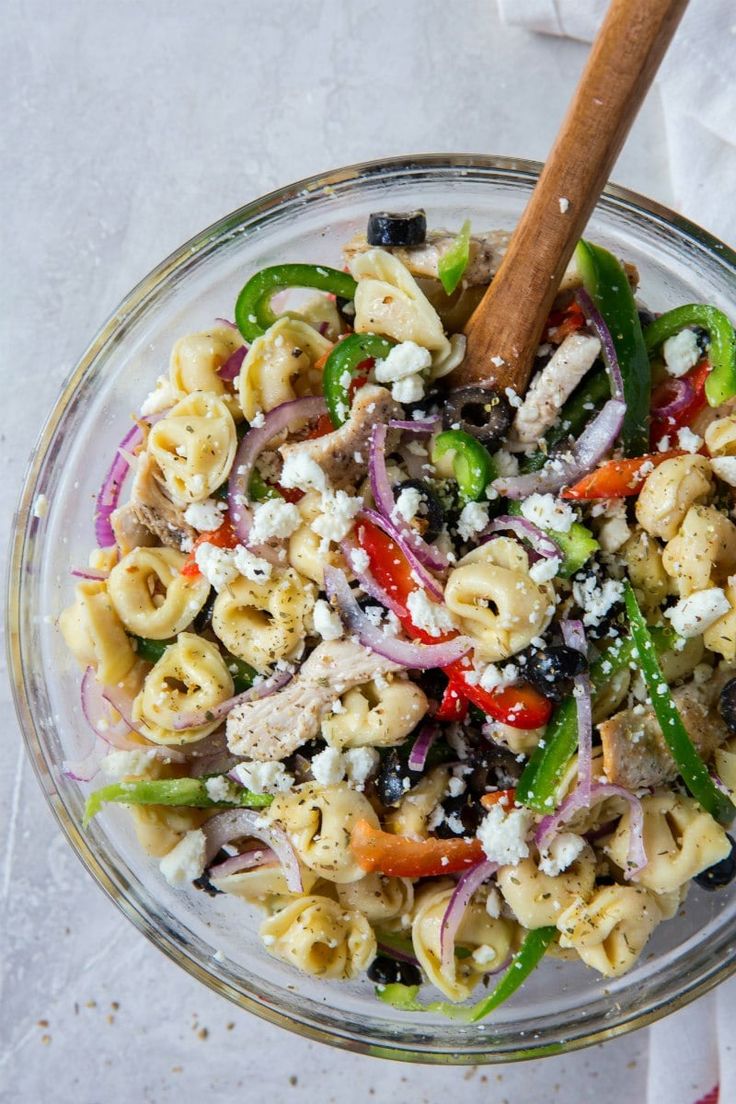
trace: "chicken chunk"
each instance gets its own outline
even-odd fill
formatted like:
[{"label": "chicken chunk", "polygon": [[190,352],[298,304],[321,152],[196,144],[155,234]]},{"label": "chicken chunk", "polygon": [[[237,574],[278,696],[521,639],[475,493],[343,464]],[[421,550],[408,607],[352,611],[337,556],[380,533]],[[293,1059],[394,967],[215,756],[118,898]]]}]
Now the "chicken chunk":
[{"label": "chicken chunk", "polygon": [[557,419],[563,404],[592,366],[600,352],[601,344],[597,337],[572,332],[558,347],[543,370],[533,380],[522,405],[517,411],[512,427],[511,444],[524,446],[538,442]]},{"label": "chicken chunk", "polygon": [[[647,706],[642,714],[637,715],[633,709],[622,710],[598,726],[603,748],[603,762],[605,774],[610,781],[633,791],[657,786],[675,779],[680,772],[669,751],[652,708]],[[716,707],[717,698],[724,683],[733,673],[719,670],[705,687],[697,686],[692,682],[673,690],[672,694],[688,734],[702,757],[708,762],[716,749],[731,736]]]},{"label": "chicken chunk", "polygon": [[279,451],[284,459],[304,455],[315,461],[324,471],[333,487],[340,490],[353,487],[364,479],[366,474],[371,433],[374,425],[388,423],[391,419],[402,418],[402,410],[386,388],[368,383],[357,392],[348,419],[340,428],[319,438],[281,445]]},{"label": "chicken chunk", "polygon": [[[182,511],[174,505],[166,493],[162,481],[157,478],[157,466],[155,461],[144,451],[138,458],[136,473],[131,492],[130,506],[135,519],[150,532],[154,534],[163,545],[173,547],[181,551],[188,551],[193,541],[198,535],[196,530],[186,522]],[[130,517],[123,519],[129,527]]]},{"label": "chicken chunk", "polygon": [[351,641],[322,642],[311,654],[293,680],[282,690],[270,696],[236,706],[228,715],[226,728],[228,748],[236,755],[263,761],[283,759],[319,733],[321,721],[338,697],[350,689],[381,675],[401,670],[400,666]]}]

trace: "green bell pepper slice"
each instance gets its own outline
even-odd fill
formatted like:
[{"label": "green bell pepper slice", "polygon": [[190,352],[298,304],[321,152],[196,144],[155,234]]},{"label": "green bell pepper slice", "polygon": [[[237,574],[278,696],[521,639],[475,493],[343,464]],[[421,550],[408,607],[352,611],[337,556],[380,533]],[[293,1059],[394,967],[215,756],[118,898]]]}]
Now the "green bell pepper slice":
[{"label": "green bell pepper slice", "polygon": [[469,261],[469,254],[471,227],[471,220],[465,220],[460,231],[452,244],[438,261],[438,275],[444,290],[448,296],[454,292],[463,276]]},{"label": "green bell pepper slice", "polygon": [[557,424],[547,431],[544,438],[545,447],[524,458],[520,464],[520,472],[525,473],[540,470],[547,462],[556,446],[566,441],[569,436],[578,437],[596,412],[610,396],[610,382],[606,369],[601,366],[592,370],[581,382],[561,409]]},{"label": "green bell pepper slice", "polygon": [[728,796],[720,790],[713,780],[704,761],[689,736],[671,694],[657,657],[654,643],[631,585],[627,583],[625,587],[625,602],[634,648],[634,658],[643,676],[652,706],[666,743],[690,793],[710,815],[725,826],[736,816],[736,807]]},{"label": "green bell pepper slice", "polygon": [[621,434],[625,456],[634,457],[646,454],[649,446],[649,429],[651,386],[650,362],[633,294],[624,269],[617,259],[605,249],[582,239],[576,247],[575,256],[585,289],[589,293],[609,330],[622,374],[626,409]]},{"label": "green bell pepper slice", "polygon": [[[549,529],[543,530],[560,548],[563,557],[558,570],[558,575],[563,578],[569,578],[582,568],[587,561],[599,550],[600,546],[593,534],[587,527],[578,522],[573,522],[568,532]],[[521,504],[518,500],[508,501],[507,512],[513,516],[521,516]]]},{"label": "green bell pepper slice", "polygon": [[[557,707],[547,727],[543,744],[538,745],[525,766],[516,788],[516,801],[543,814],[553,811],[557,788],[571,758],[576,751],[578,738],[576,702],[571,695]],[[630,638],[614,641],[590,667],[589,675],[595,704],[596,698],[619,672],[632,663],[635,650],[634,641]],[[677,638],[672,631],[658,628],[651,630],[658,651],[664,651],[672,647]]]},{"label": "green bell pepper slice", "polygon": [[137,657],[145,661],[154,664],[161,658],[168,647],[176,642],[176,638],[170,638],[162,640],[155,640],[134,635],[130,637]]},{"label": "green bell pepper slice", "polygon": [[358,284],[349,274],[327,266],[297,263],[289,263],[266,268],[256,273],[246,282],[237,299],[235,309],[235,321],[245,341],[251,342],[264,333],[277,319],[270,306],[271,297],[278,292],[290,288],[312,288],[333,294],[340,298],[352,300]]},{"label": "green bell pepper slice", "polygon": [[385,359],[396,343],[391,339],[368,333],[353,333],[337,343],[330,353],[324,365],[322,380],[323,393],[330,417],[335,428],[339,428],[347,420],[350,410],[350,384],[357,373],[358,366],[368,358]]},{"label": "green bell pepper slice", "polygon": [[182,807],[209,808],[217,807],[228,808],[240,807],[255,808],[266,808],[273,800],[273,796],[268,794],[257,794],[244,789],[235,792],[233,801],[213,801],[208,794],[205,779],[185,778],[169,779],[143,779],[136,781],[114,783],[96,790],[86,800],[83,822],[85,828],[99,812],[104,804],[111,802],[132,805],[160,805]]},{"label": "green bell pepper slice", "polygon": [[687,327],[696,325],[706,330],[709,336],[710,344],[708,358],[712,367],[705,381],[705,392],[710,407],[717,407],[736,395],[736,331],[727,316],[717,308],[702,304],[691,304],[681,306],[663,314],[648,326],[644,332],[645,345],[650,355],[655,352],[662,343]]},{"label": "green bell pepper slice", "polygon": [[479,1022],[502,1004],[520,988],[542,959],[557,932],[555,927],[549,926],[529,931],[507,969],[490,994],[470,1006],[460,1006],[444,1001],[437,1001],[424,1004],[416,999],[419,990],[419,986],[408,986],[398,983],[387,985],[375,991],[378,999],[402,1011],[413,1012],[437,1012],[452,1020],[467,1023]]},{"label": "green bell pepper slice", "polygon": [[498,476],[496,465],[488,451],[477,438],[462,430],[448,430],[439,434],[434,440],[431,459],[436,464],[447,452],[453,451],[453,473],[458,485],[461,501],[466,504],[483,498],[487,487]]}]

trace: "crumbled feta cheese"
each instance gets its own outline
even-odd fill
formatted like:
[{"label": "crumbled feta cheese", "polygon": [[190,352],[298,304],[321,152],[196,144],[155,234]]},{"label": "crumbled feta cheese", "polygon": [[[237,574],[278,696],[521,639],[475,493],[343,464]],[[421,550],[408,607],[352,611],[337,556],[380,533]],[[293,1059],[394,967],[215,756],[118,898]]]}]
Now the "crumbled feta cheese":
[{"label": "crumbled feta cheese", "polygon": [[663,353],[666,369],[672,376],[681,377],[697,363],[700,357],[700,351],[695,333],[689,329],[684,329],[677,334],[667,339],[663,345]]},{"label": "crumbled feta cheese", "polygon": [[424,397],[424,379],[419,375],[411,375],[394,383],[391,388],[391,394],[393,399],[398,402],[403,404],[407,404],[419,401]]},{"label": "crumbled feta cheese", "polygon": [[495,886],[490,886],[486,902],[486,912],[491,918],[495,919],[500,918],[502,902],[501,894]]},{"label": "crumbled feta cheese", "polygon": [[253,544],[265,543],[271,540],[287,538],[302,524],[302,518],[296,505],[279,499],[273,499],[257,504],[254,510],[250,538]]},{"label": "crumbled feta cheese", "polygon": [[597,536],[600,545],[603,551],[610,554],[617,552],[626,542],[631,534],[627,519],[625,505],[621,502],[619,511],[611,511],[599,528]]},{"label": "crumbled feta cheese", "polygon": [[224,516],[217,503],[213,498],[207,498],[203,502],[193,503],[188,506],[184,513],[184,518],[187,523],[199,532],[208,532],[216,530],[223,524]]},{"label": "crumbled feta cheese", "polygon": [[395,345],[384,360],[377,360],[375,364],[374,373],[376,381],[380,383],[394,383],[416,374],[430,367],[431,363],[431,353],[411,340]]},{"label": "crumbled feta cheese", "polygon": [[491,963],[496,959],[497,953],[494,948],[486,944],[482,944],[472,951],[472,958],[477,965],[482,967]]},{"label": "crumbled feta cheese", "polygon": [[343,754],[348,781],[356,789],[363,790],[368,777],[372,774],[378,765],[380,758],[378,751],[371,747],[359,747],[346,750]]},{"label": "crumbled feta cheese", "polygon": [[731,608],[729,601],[722,588],[712,587],[694,593],[682,599],[673,607],[665,612],[665,616],[671,621],[673,627],[678,634],[686,639],[703,633],[725,614],[730,612]]},{"label": "crumbled feta cheese", "polygon": [[502,669],[494,664],[490,663],[481,671],[480,678],[480,685],[483,690],[490,692],[495,689],[507,686],[515,682],[519,676],[519,672],[518,668],[515,664],[509,663]]},{"label": "crumbled feta cheese", "polygon": [[447,791],[448,796],[453,797],[457,797],[464,793],[466,789],[466,783],[461,777],[453,776],[448,780]]},{"label": "crumbled feta cheese", "polygon": [[250,423],[251,427],[256,428],[262,427],[265,421],[265,416],[263,411],[257,411],[252,419]]},{"label": "crumbled feta cheese", "polygon": [[515,865],[530,854],[527,838],[531,825],[531,818],[528,810],[512,809],[508,813],[497,803],[488,812],[478,828],[477,835],[488,859],[501,865]]},{"label": "crumbled feta cheese", "polygon": [[[205,485],[204,477],[202,473],[197,473],[190,478],[190,486],[193,493],[198,495],[204,493]],[[186,448],[183,454],[186,455]]]},{"label": "crumbled feta cheese", "polygon": [[562,532],[568,532],[577,519],[575,512],[568,503],[558,500],[551,494],[533,494],[521,503],[521,512],[524,518],[544,529],[550,529]]},{"label": "crumbled feta cheese", "polygon": [[200,878],[204,871],[206,847],[206,838],[202,829],[195,829],[188,832],[164,858],[159,862],[159,868],[169,884],[175,885]]},{"label": "crumbled feta cheese", "polygon": [[416,627],[423,630],[433,637],[438,637],[443,633],[453,629],[454,625],[448,609],[429,599],[424,591],[419,588],[411,592],[407,600],[407,606],[413,622]]},{"label": "crumbled feta cheese", "polygon": [[277,793],[289,791],[294,783],[294,777],[286,771],[283,763],[276,761],[267,761],[263,762],[247,762],[238,764],[233,771],[238,781],[247,789],[255,793]]},{"label": "crumbled feta cheese", "polygon": [[148,750],[123,750],[113,749],[101,760],[101,768],[108,777],[119,779],[127,776],[144,775],[151,763],[156,757],[156,752]]},{"label": "crumbled feta cheese", "polygon": [[683,426],[678,430],[677,435],[678,444],[681,449],[694,454],[699,451],[703,443],[703,438],[694,433],[689,427]]},{"label": "crumbled feta cheese", "polygon": [[518,457],[503,449],[499,449],[494,455],[494,459],[498,475],[504,477],[513,477],[519,475],[519,462]]},{"label": "crumbled feta cheese", "polygon": [[326,491],[328,487],[326,473],[313,458],[302,452],[291,452],[285,461],[279,481],[282,486],[307,491],[313,489],[322,492]]},{"label": "crumbled feta cheese", "polygon": [[47,496],[44,494],[39,494],[35,500],[33,508],[33,516],[39,519],[45,518],[48,512],[48,507],[49,505]]},{"label": "crumbled feta cheese", "polygon": [[339,639],[343,634],[343,627],[339,615],[332,608],[328,602],[323,599],[318,599],[315,604],[313,612],[314,630],[326,641]]},{"label": "crumbled feta cheese", "polygon": [[539,584],[549,581],[556,576],[561,562],[559,557],[548,557],[550,558],[541,559],[532,564],[529,570],[530,578],[534,581]]},{"label": "crumbled feta cheese", "polygon": [[559,209],[562,214],[567,213],[570,205],[569,199],[567,197],[561,196],[558,201],[559,205]]},{"label": "crumbled feta cheese", "polygon": [[349,558],[350,565],[355,572],[361,574],[368,570],[370,563],[370,558],[363,548],[354,548],[350,550]]},{"label": "crumbled feta cheese", "polygon": [[346,763],[343,754],[338,750],[328,746],[321,752],[314,756],[311,761],[311,768],[314,779],[318,784],[327,786],[338,783],[345,777],[346,769]]},{"label": "crumbled feta cheese", "polygon": [[622,600],[623,596],[624,585],[622,581],[610,578],[606,579],[601,585],[594,575],[590,575],[574,582],[572,587],[574,600],[584,611],[583,620],[584,626],[597,626],[613,605]]},{"label": "crumbled feta cheese", "polygon": [[251,581],[258,583],[266,582],[272,575],[272,564],[265,559],[255,555],[242,545],[238,545],[234,551],[234,563],[240,574]]},{"label": "crumbled feta cheese", "polygon": [[489,522],[488,507],[482,503],[473,501],[466,504],[459,516],[457,524],[457,531],[462,540],[468,541],[486,528]]},{"label": "crumbled feta cheese", "polygon": [[[510,405],[514,408],[520,408],[523,404],[523,400],[512,387],[505,387],[505,394]],[[491,358],[493,363],[500,361],[501,365],[504,362],[502,358]]]},{"label": "crumbled feta cheese", "polygon": [[205,787],[208,797],[215,802],[232,802],[236,800],[238,788],[232,781],[224,776],[214,776],[205,780]]},{"label": "crumbled feta cheese", "polygon": [[178,396],[168,377],[162,375],[157,379],[155,387],[144,400],[140,411],[141,415],[146,416],[162,412],[174,404]]},{"label": "crumbled feta cheese", "polygon": [[407,522],[411,522],[419,514],[421,505],[423,504],[423,497],[419,489],[411,487],[404,487],[396,500],[395,505],[391,513],[392,518],[402,517]]},{"label": "crumbled feta cheese", "polygon": [[505,364],[505,360],[501,355],[496,354],[490,358],[492,364],[496,367],[500,367]]},{"label": "crumbled feta cheese", "polygon": [[195,560],[201,572],[211,585],[219,592],[237,577],[239,572],[235,562],[235,553],[231,550],[220,548],[208,542],[204,542],[195,549]]},{"label": "crumbled feta cheese", "polygon": [[712,470],[718,478],[732,487],[736,487],[736,456],[722,456],[714,457],[710,460]]},{"label": "crumbled feta cheese", "polygon": [[551,877],[555,877],[568,868],[578,857],[586,845],[586,841],[580,836],[571,832],[563,832],[556,836],[552,841],[548,849],[542,854],[539,864],[539,870]]},{"label": "crumbled feta cheese", "polygon": [[346,537],[353,525],[355,517],[363,507],[363,499],[359,497],[350,497],[343,489],[335,492],[327,492],[322,498],[320,515],[311,522],[311,529],[321,537],[324,541],[337,543]]}]

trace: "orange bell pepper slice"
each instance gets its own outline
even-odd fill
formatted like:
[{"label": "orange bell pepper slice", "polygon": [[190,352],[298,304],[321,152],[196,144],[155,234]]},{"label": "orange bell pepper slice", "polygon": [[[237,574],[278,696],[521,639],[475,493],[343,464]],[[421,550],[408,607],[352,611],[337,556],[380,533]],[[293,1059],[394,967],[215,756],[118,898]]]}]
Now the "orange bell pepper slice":
[{"label": "orange bell pepper slice", "polygon": [[684,450],[673,450],[667,452],[652,454],[634,458],[609,461],[586,476],[577,483],[563,490],[562,498],[574,500],[606,499],[632,496],[638,494],[651,470],[667,460],[684,454]]},{"label": "orange bell pepper slice", "polygon": [[193,547],[181,569],[181,574],[188,577],[196,577],[201,573],[195,557],[197,548],[206,542],[220,548],[234,549],[240,542],[231,525],[229,518],[225,514],[225,519],[219,528],[215,530],[201,533],[196,539]]},{"label": "orange bell pepper slice", "polygon": [[500,804],[508,810],[514,805],[516,794],[515,788],[509,788],[486,793],[480,799],[480,804],[487,810],[496,804]]},{"label": "orange bell pepper slice", "polygon": [[422,841],[389,833],[373,826],[365,819],[359,819],[353,827],[350,844],[351,850],[359,866],[367,872],[379,872],[389,876],[418,878],[436,876],[463,871],[483,860],[485,856],[480,840],[429,838]]}]

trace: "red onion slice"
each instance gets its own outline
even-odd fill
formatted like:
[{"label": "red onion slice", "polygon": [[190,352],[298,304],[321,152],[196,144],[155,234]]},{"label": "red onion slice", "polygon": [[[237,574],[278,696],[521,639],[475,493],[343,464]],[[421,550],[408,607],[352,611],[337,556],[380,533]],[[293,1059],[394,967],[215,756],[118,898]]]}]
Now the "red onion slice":
[{"label": "red onion slice", "polygon": [[505,530],[511,531],[520,537],[525,538],[531,542],[533,549],[543,557],[562,559],[562,553],[557,543],[535,524],[522,517],[507,515],[501,515],[493,520],[484,531],[480,541],[485,541],[487,536]]},{"label": "red onion slice", "polygon": [[132,452],[143,440],[143,431],[137,423],[125,435],[117,449],[114,458],[97,496],[95,507],[95,534],[98,546],[102,548],[115,545],[116,541],[110,522],[110,516],[117,507],[121,490],[129,469],[128,459],[121,455],[121,451]]},{"label": "red onion slice", "polygon": [[247,346],[243,345],[236,349],[217,370],[217,375],[224,381],[231,382],[239,375],[243,361],[248,350]]},{"label": "red onion slice", "polygon": [[[147,748],[146,744],[131,738],[133,727],[130,721],[129,698],[126,706],[122,693],[101,685],[96,678],[94,669],[88,666],[82,679],[81,688],[81,700],[82,710],[86,720],[95,733],[103,742],[120,750],[141,750]],[[120,715],[116,721],[113,717],[111,707]]]},{"label": "red onion slice", "polygon": [[107,747],[100,740],[95,739],[90,751],[82,758],[72,761],[64,760],[62,766],[62,775],[76,782],[89,782],[98,774],[102,760],[107,752]]},{"label": "red onion slice", "polygon": [[227,328],[237,331],[237,327],[234,322],[224,318],[220,317],[216,317],[215,321],[221,325]]},{"label": "red onion slice", "polygon": [[423,771],[425,767],[428,753],[436,738],[438,730],[434,725],[425,725],[420,731],[411,749],[408,759],[408,766],[411,771]]},{"label": "red onion slice", "polygon": [[460,659],[472,649],[472,643],[467,637],[457,636],[448,641],[434,645],[415,644],[390,636],[372,623],[359,606],[343,572],[327,565],[324,570],[324,579],[326,592],[335,605],[346,628],[357,636],[363,646],[402,667],[417,670],[446,666]]},{"label": "red onion slice", "polygon": [[610,332],[603,318],[585,287],[579,287],[575,294],[576,300],[586,316],[586,320],[592,325],[601,343],[603,359],[610,377],[612,388],[612,398],[624,401],[625,397],[624,392],[623,378],[616,351]]},{"label": "red onion slice", "polygon": [[378,938],[377,944],[380,953],[401,962],[405,962],[416,966],[420,965],[418,959],[413,955],[403,951],[394,946],[383,942]]},{"label": "red onion slice", "polygon": [[627,406],[621,399],[609,399],[596,416],[588,425],[571,449],[568,459],[561,456],[552,457],[540,471],[519,476],[501,477],[493,481],[493,487],[499,494],[512,499],[523,499],[534,493],[555,493],[565,486],[577,481],[590,472],[613,447],[620,432]]},{"label": "red onion slice", "polygon": [[341,544],[341,550],[349,567],[353,573],[361,588],[367,595],[375,599],[398,617],[403,615],[404,611],[400,603],[388,594],[375,579],[369,569],[359,570],[353,561],[353,553],[362,551],[347,537]]},{"label": "red onion slice", "polygon": [[73,569],[70,574],[74,577],[94,581],[103,581],[109,578],[109,572],[102,571],[90,568],[84,568],[80,569]]},{"label": "red onion slice", "polygon": [[407,432],[411,432],[419,434],[430,434],[440,427],[443,418],[438,414],[415,420],[391,420],[388,424],[389,428],[397,429]]},{"label": "red onion slice", "polygon": [[263,681],[214,707],[195,712],[182,714],[175,722],[174,729],[178,731],[197,727],[225,717],[235,707],[244,702],[261,699],[282,689],[293,678],[293,672],[284,670],[276,672]]},{"label": "red onion slice", "polygon": [[233,839],[244,838],[253,838],[261,840],[271,848],[278,858],[289,890],[295,893],[303,893],[303,882],[296,853],[285,831],[277,825],[268,823],[260,812],[247,809],[232,809],[219,814],[208,820],[203,829],[206,838],[205,867],[209,865],[222,847]]},{"label": "red onion slice", "polygon": [[211,867],[208,873],[209,879],[221,877],[264,866],[270,866],[278,864],[279,860],[275,852],[268,846],[251,848]]},{"label": "red onion slice", "polygon": [[412,570],[412,574],[418,584],[440,602],[444,602],[444,589],[440,583],[423,564],[416,554],[413,544],[408,541],[405,536],[405,530],[400,530],[393,522],[383,515],[373,510],[368,509],[359,514],[360,518],[368,520],[378,527],[392,540],[397,544],[409,562]]},{"label": "red onion slice", "polygon": [[[590,680],[586,670],[574,678],[574,695],[576,700],[578,739],[578,788],[582,790],[583,796],[590,800],[592,777],[592,697]],[[577,651],[587,660],[587,641],[582,621],[570,619],[561,622],[561,630],[565,644]]]},{"label": "red onion slice", "polygon": [[458,880],[442,919],[440,933],[441,963],[443,969],[451,969],[455,946],[455,938],[466,910],[476,890],[498,870],[498,864],[490,861],[483,861],[463,873]]},{"label": "red onion slice", "polygon": [[[312,421],[327,411],[323,396],[298,399],[281,404],[266,415],[262,425],[247,432],[240,443],[231,471],[228,484],[229,516],[234,529],[241,542],[247,545],[252,521],[252,513],[249,507],[249,483],[259,455],[273,439],[285,430],[292,428],[296,423]],[[270,559],[274,554],[273,550],[259,545],[259,553]]]},{"label": "red onion slice", "polygon": [[396,503],[386,468],[385,453],[388,426],[384,424],[374,425],[371,436],[369,458],[369,474],[371,488],[377,509],[393,526],[402,535],[403,545],[411,548],[414,560],[436,570],[444,570],[448,568],[449,562],[445,554],[439,549],[425,541],[395,509]]},{"label": "red onion slice", "polygon": [[629,834],[628,869],[623,874],[628,880],[636,875],[647,865],[647,858],[644,846],[643,835],[644,816],[640,800],[632,793],[621,786],[609,783],[593,783],[587,796],[579,786],[570,794],[555,813],[545,817],[538,824],[535,834],[535,841],[540,851],[547,850],[554,837],[565,823],[580,809],[586,808],[610,797],[620,797],[627,801],[630,807],[630,830]]},{"label": "red onion slice", "polygon": [[[690,405],[695,395],[694,389],[687,377],[668,379],[655,390],[652,397],[652,414],[659,419],[673,418]],[[666,397],[666,402],[661,400]]]}]

